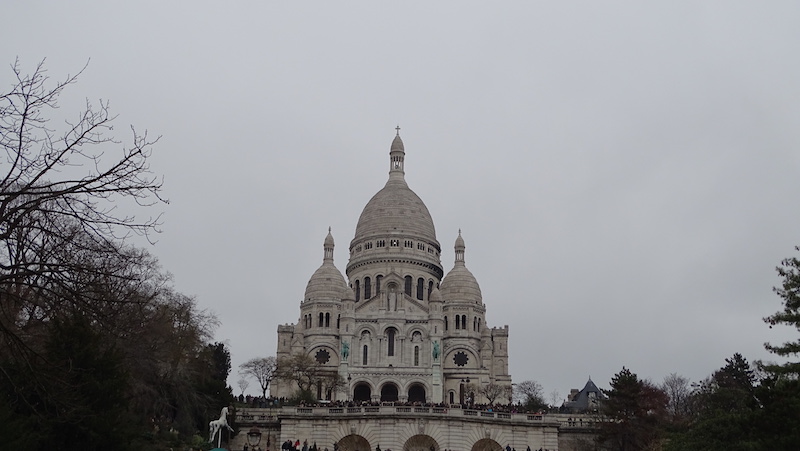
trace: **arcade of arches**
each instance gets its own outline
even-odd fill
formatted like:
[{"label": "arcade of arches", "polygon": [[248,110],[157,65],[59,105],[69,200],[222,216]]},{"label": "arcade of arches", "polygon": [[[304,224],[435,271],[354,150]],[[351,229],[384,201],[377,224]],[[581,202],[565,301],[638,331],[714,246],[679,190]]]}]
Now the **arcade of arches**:
[{"label": "arcade of arches", "polygon": [[[373,401],[372,396],[372,391],[368,383],[360,382],[353,385],[353,401],[358,402],[369,402]],[[379,400],[382,402],[395,402],[399,400],[399,390],[396,384],[390,382],[385,384],[381,387]],[[426,403],[426,392],[425,387],[421,384],[417,383],[411,385],[408,389],[407,398],[408,402],[415,403]]]},{"label": "arcade of arches", "polygon": [[[403,451],[441,451],[442,449],[438,443],[431,436],[420,434],[413,436],[406,440],[402,448]],[[336,443],[339,451],[369,451],[375,448],[364,437],[355,434],[351,434],[344,437]],[[472,447],[470,451],[503,451],[503,447],[497,442],[491,439],[480,439]]]}]

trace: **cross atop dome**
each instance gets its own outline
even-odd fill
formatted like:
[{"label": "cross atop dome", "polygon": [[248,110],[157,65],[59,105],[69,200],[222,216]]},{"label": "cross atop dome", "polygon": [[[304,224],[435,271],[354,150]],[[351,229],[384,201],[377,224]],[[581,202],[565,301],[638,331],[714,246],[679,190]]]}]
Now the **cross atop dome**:
[{"label": "cross atop dome", "polygon": [[399,136],[399,132],[400,130],[399,124],[398,124],[395,129],[396,129],[397,133],[397,136]]}]

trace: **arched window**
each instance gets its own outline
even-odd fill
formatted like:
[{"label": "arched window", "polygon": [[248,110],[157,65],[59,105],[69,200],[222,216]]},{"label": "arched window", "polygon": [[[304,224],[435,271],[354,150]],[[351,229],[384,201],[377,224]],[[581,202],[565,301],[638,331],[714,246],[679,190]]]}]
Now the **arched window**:
[{"label": "arched window", "polygon": [[477,331],[477,317],[474,317],[473,320],[473,331]]},{"label": "arched window", "polygon": [[466,324],[467,326],[467,317],[466,315],[462,315],[461,320],[462,329],[467,329]]},{"label": "arched window", "polygon": [[363,347],[362,364],[363,365],[367,365],[368,359],[368,345],[364,345]]},{"label": "arched window", "polygon": [[415,346],[414,349],[414,366],[419,366],[419,346]]},{"label": "arched window", "polygon": [[454,391],[450,391],[449,394],[449,402],[450,404],[454,404],[454,399],[455,393]]},{"label": "arched window", "polygon": [[460,329],[460,317],[459,315],[455,315],[455,329],[458,330]]},{"label": "arched window", "polygon": [[379,295],[381,292],[381,282],[383,277],[382,275],[378,275],[377,277],[376,275],[376,295]]},{"label": "arched window", "polygon": [[393,328],[388,328],[386,334],[387,332],[387,356],[394,356],[395,352],[395,340],[396,330]]},{"label": "arched window", "polygon": [[417,285],[417,299],[419,300],[423,300],[424,288],[424,279],[422,278],[418,278]]},{"label": "arched window", "polygon": [[371,298],[371,281],[370,277],[365,277],[364,282],[364,296],[365,300],[367,300]]},{"label": "arched window", "polygon": [[340,318],[341,314],[337,315],[336,328],[339,329],[340,327]]},{"label": "arched window", "polygon": [[446,316],[444,316],[444,330],[447,331],[448,329],[448,317]]},{"label": "arched window", "polygon": [[323,327],[324,315],[321,311],[319,314],[319,318],[318,327]]},{"label": "arched window", "polygon": [[409,296],[413,295],[412,294],[412,288],[413,280],[411,276],[405,276],[405,294]]},{"label": "arched window", "polygon": [[430,302],[433,286],[433,281],[429,281],[428,285],[428,289],[427,298]]},{"label": "arched window", "polygon": [[361,281],[357,280],[355,282],[355,300],[356,302],[360,301],[360,282]]},{"label": "arched window", "polygon": [[330,313],[326,313],[325,316],[325,327],[330,327]]}]

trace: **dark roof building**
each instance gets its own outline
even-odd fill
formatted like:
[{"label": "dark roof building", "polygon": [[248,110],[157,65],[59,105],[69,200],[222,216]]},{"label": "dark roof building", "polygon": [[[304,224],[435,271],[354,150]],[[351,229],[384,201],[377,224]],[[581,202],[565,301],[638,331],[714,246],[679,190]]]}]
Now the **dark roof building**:
[{"label": "dark roof building", "polygon": [[590,377],[582,390],[572,389],[568,398],[562,406],[562,409],[574,413],[596,412],[599,408],[599,404],[605,397],[601,390],[596,386]]}]

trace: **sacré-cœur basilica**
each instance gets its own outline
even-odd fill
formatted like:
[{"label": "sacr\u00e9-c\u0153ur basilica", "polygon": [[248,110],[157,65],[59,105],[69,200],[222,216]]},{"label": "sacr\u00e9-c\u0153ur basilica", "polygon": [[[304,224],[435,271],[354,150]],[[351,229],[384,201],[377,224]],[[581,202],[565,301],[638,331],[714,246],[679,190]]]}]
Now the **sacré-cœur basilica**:
[{"label": "sacr\u00e9-c\u0153ur basilica", "polygon": [[[405,181],[405,149],[398,130],[389,153],[389,176],[385,186],[372,197],[362,211],[350,247],[345,279],[333,261],[334,240],[330,232],[323,242],[323,263],[310,278],[300,308],[298,324],[278,326],[278,360],[291,354],[306,353],[324,366],[337,371],[347,383],[347,393],[318,386],[317,398],[326,400],[387,401],[462,404],[464,381],[469,380],[473,386],[495,384],[511,386],[508,368],[508,328],[490,328],[486,321],[486,306],[483,302],[479,285],[465,263],[465,244],[460,232],[455,240],[455,266],[445,275],[440,258],[442,249],[436,235],[433,219],[424,203]],[[298,389],[294,384],[278,381],[271,388],[272,396],[289,397]],[[473,394],[472,402],[483,403],[480,394]]]}]

